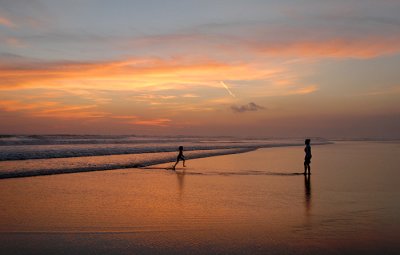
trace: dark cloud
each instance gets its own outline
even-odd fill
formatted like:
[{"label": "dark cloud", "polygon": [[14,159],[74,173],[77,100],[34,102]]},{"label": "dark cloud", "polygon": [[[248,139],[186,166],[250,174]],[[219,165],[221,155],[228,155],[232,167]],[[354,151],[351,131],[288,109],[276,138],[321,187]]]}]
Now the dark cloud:
[{"label": "dark cloud", "polygon": [[233,105],[231,106],[231,110],[236,113],[240,113],[252,111],[264,110],[265,108],[265,107],[255,104],[257,103],[251,102],[245,105],[241,105],[239,106],[237,105]]}]

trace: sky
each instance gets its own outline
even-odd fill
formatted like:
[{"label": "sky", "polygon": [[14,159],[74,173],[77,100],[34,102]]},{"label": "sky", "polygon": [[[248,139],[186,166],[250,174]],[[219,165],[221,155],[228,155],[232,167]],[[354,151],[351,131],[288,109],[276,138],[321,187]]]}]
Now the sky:
[{"label": "sky", "polygon": [[104,134],[240,136],[263,137],[293,137],[400,138],[400,2],[396,0],[337,0],[333,1],[307,0],[148,0],[144,1],[128,0],[0,0],[0,134]]}]

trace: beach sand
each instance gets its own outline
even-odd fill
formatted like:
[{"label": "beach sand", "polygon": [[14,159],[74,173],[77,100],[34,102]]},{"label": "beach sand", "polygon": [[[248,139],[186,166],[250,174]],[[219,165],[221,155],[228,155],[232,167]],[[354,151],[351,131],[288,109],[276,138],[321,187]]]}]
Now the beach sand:
[{"label": "beach sand", "polygon": [[354,142],[340,142],[332,145],[313,146],[312,174],[309,180],[302,175],[304,154],[303,147],[269,148],[245,153],[189,160],[185,169],[180,162],[176,172],[167,169],[172,163],[154,166],[143,169],[130,169],[43,176],[0,180],[0,246],[1,254],[229,254],[399,254],[400,218],[400,189],[399,181],[400,143]]}]

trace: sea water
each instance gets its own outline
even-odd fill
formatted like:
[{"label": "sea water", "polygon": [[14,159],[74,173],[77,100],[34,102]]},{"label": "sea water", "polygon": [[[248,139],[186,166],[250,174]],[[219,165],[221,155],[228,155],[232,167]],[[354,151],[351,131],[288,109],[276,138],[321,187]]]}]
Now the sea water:
[{"label": "sea water", "polygon": [[[304,142],[300,139],[287,138],[283,139],[251,139],[227,137],[165,137],[133,136],[67,135],[40,135],[24,136],[2,135],[0,139],[0,178],[10,178],[65,173],[127,168],[145,166],[174,161],[176,158],[178,147],[183,145],[185,154],[188,159],[246,152],[260,148],[300,145]],[[327,140],[319,138],[313,142],[317,144],[328,144]]]}]

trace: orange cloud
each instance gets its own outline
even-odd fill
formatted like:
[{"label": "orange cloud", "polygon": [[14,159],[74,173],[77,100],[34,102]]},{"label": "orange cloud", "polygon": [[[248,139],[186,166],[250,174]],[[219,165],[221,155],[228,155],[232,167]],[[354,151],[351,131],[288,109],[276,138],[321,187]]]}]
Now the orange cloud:
[{"label": "orange cloud", "polygon": [[143,119],[137,116],[131,115],[115,115],[110,117],[113,117],[111,118],[123,120],[124,123],[139,125],[152,126],[158,126],[163,127],[168,126],[168,124],[172,121],[171,119],[163,118],[147,119]]},{"label": "orange cloud", "polygon": [[[17,100],[0,105],[4,111],[19,111],[35,117],[43,117],[63,119],[89,119],[110,118],[122,124],[127,124],[164,127],[178,124],[170,119],[179,120],[181,114],[212,112],[232,104],[237,100],[263,96],[281,96],[311,93],[316,90],[316,86],[308,87],[297,83],[298,77],[295,73],[288,71],[288,66],[284,65],[277,67],[267,63],[254,63],[248,64],[240,62],[228,63],[204,59],[175,58],[170,60],[165,60],[154,58],[134,58],[118,61],[88,62],[40,62],[20,60],[0,62],[0,93],[5,93],[0,97],[5,98],[11,94]],[[134,106],[134,115],[118,115],[118,108]],[[237,98],[228,95],[220,84],[224,80],[235,93]],[[49,105],[44,105],[40,102],[30,103],[38,100],[57,101]],[[151,110],[151,116],[142,112]],[[22,94],[27,101],[21,100]],[[255,83],[254,89],[248,89]],[[74,104],[68,101],[74,98]],[[202,96],[198,96],[199,91]]]},{"label": "orange cloud", "polygon": [[288,42],[257,44],[254,48],[258,51],[269,56],[286,57],[301,57],[324,58],[371,58],[383,55],[393,54],[400,52],[400,37],[392,37],[388,38],[382,37],[368,37],[364,38],[352,39],[341,38],[325,40],[305,41],[304,40]]},{"label": "orange cloud", "polygon": [[157,118],[159,119],[141,120],[133,121],[130,123],[138,125],[154,126],[158,126],[162,127],[169,126],[169,124],[172,120],[171,119],[163,118]]},{"label": "orange cloud", "polygon": [[140,95],[133,97],[136,99],[142,100],[144,101],[156,99],[167,100],[174,99],[178,96],[170,95],[160,95],[146,94],[142,94],[144,95]]},{"label": "orange cloud", "polygon": [[292,86],[285,88],[273,88],[269,90],[265,91],[265,93],[259,95],[262,96],[284,96],[297,95],[301,95],[310,94],[315,92],[319,90],[318,86],[314,85],[307,85],[303,86]]},{"label": "orange cloud", "polygon": [[0,25],[5,26],[11,28],[15,27],[16,25],[10,20],[5,17],[1,16],[0,17]]},{"label": "orange cloud", "polygon": [[195,94],[189,93],[187,94],[182,95],[182,97],[187,98],[198,98],[199,96]]},{"label": "orange cloud", "polygon": [[104,112],[94,110],[96,107],[96,105],[63,105],[57,102],[48,101],[40,102],[23,102],[16,100],[2,100],[0,103],[0,110],[11,112],[19,112],[26,113],[32,116],[39,117],[46,117],[66,119],[74,119],[97,118],[104,117],[109,114]]},{"label": "orange cloud", "polygon": [[96,89],[119,90],[135,90],[145,88],[151,90],[176,89],[180,86],[198,85],[216,87],[220,86],[219,81],[229,79],[244,80],[264,79],[279,71],[283,68],[259,67],[255,65],[240,63],[230,64],[209,60],[197,60],[173,59],[169,60],[151,59],[128,59],[128,60],[93,63],[35,63],[33,62],[16,65],[9,64],[4,62],[0,64],[0,77],[3,81],[0,88],[8,90],[27,88],[77,88]]},{"label": "orange cloud", "polygon": [[[173,52],[183,54],[199,53],[204,55],[213,54],[220,56],[245,58],[250,55],[256,58],[263,56],[279,57],[284,58],[300,57],[315,58],[371,58],[383,55],[395,54],[400,52],[400,37],[397,31],[390,32],[392,27],[383,26],[379,29],[374,30],[371,28],[360,25],[356,31],[345,29],[340,30],[333,24],[310,27],[294,26],[273,26],[263,23],[259,23],[236,28],[229,27],[234,30],[236,34],[230,34],[224,30],[217,30],[222,33],[212,34],[202,33],[172,34],[160,36],[150,36],[136,39],[130,42],[135,48],[140,47],[145,49],[162,45],[161,48],[168,52]],[[222,27],[221,29],[225,29],[228,27]]]},{"label": "orange cloud", "polygon": [[384,87],[386,88],[375,89],[365,93],[361,94],[361,96],[373,96],[389,94],[393,94],[400,93],[400,85],[396,85],[398,86]]},{"label": "orange cloud", "polygon": [[5,43],[10,46],[15,47],[24,47],[27,45],[19,39],[14,37],[8,37],[3,40],[4,42]]},{"label": "orange cloud", "polygon": [[1,100],[0,103],[0,109],[11,112],[14,111],[20,111],[36,109],[47,107],[51,107],[59,103],[55,102],[42,102],[28,103],[15,100]]},{"label": "orange cloud", "polygon": [[50,117],[59,118],[70,119],[93,118],[99,118],[104,117],[108,115],[108,113],[103,112],[94,110],[90,110],[96,107],[96,105],[84,105],[82,106],[59,106],[54,108],[41,110],[33,114],[34,116],[43,117]]},{"label": "orange cloud", "polygon": [[289,94],[309,94],[314,92],[318,90],[318,87],[315,85],[310,85],[308,86],[302,87],[294,89],[290,91],[289,90]]},{"label": "orange cloud", "polygon": [[126,120],[136,119],[138,118],[137,116],[129,115],[115,115],[110,117],[113,117],[111,118]]}]

